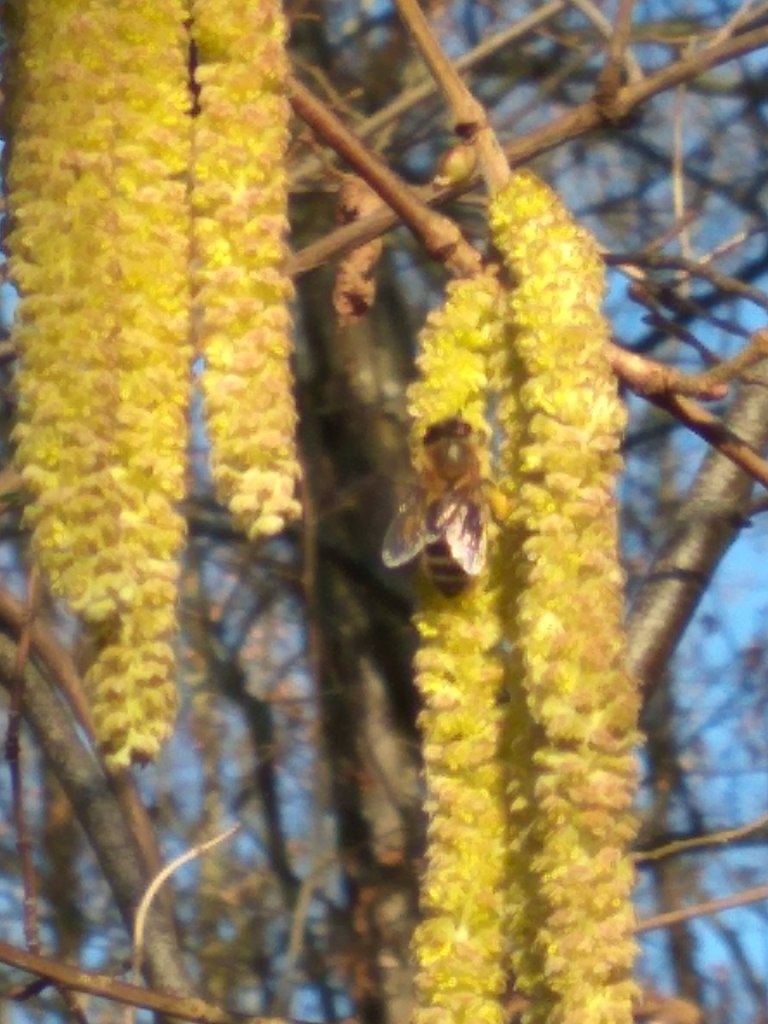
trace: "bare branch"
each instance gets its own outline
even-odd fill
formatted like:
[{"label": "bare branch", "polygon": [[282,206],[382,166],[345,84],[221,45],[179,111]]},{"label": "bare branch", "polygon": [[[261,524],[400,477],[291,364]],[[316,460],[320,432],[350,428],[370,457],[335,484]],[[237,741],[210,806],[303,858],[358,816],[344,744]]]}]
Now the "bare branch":
[{"label": "bare branch", "polygon": [[768,814],[765,814],[742,826],[705,835],[673,841],[653,850],[636,854],[633,858],[635,864],[656,861],[695,849],[699,849],[729,843],[762,830],[768,825]]},{"label": "bare branch", "polygon": [[591,0],[570,0],[596,27],[608,41],[606,61],[598,77],[595,92],[595,100],[602,108],[609,120],[612,116],[612,103],[622,84],[622,70],[626,70],[628,81],[639,81],[644,77],[641,67],[629,48],[634,0],[620,0],[618,10],[612,23]]},{"label": "bare branch", "polygon": [[138,975],[142,958],[146,920],[155,897],[162,886],[178,868],[207,852],[232,836],[241,827],[239,823],[230,827],[223,832],[206,841],[196,844],[191,848],[172,860],[154,877],[142,896],[137,908],[134,920],[133,937],[133,972]]},{"label": "bare branch", "polygon": [[81,992],[130,1006],[144,1008],[197,1024],[287,1024],[278,1018],[257,1017],[227,1012],[198,998],[185,998],[147,989],[117,980],[108,975],[86,971],[81,968],[19,949],[0,940],[0,962],[16,967],[77,992]]},{"label": "bare branch", "polygon": [[606,263],[624,270],[630,265],[637,267],[647,267],[654,270],[665,269],[682,271],[688,277],[701,278],[714,286],[718,291],[747,299],[768,312],[768,295],[762,290],[749,285],[731,276],[718,271],[710,266],[705,261],[673,256],[652,252],[645,252],[634,255],[626,254],[606,254]]},{"label": "bare branch", "polygon": [[[69,799],[103,870],[124,920],[128,925],[146,884],[142,852],[112,792],[112,781],[106,776],[73,724],[64,705],[32,663],[25,669],[24,716],[39,740],[44,756]],[[153,983],[180,993],[189,992],[190,986],[170,915],[163,910],[154,915],[147,941],[148,972]],[[10,688],[12,680],[11,665],[14,653],[10,642],[0,635],[0,685]]]},{"label": "bare branch", "polygon": [[[455,69],[460,74],[464,73],[511,44],[532,33],[566,6],[565,0],[549,0],[513,24],[481,41],[478,45],[455,61]],[[358,136],[362,140],[370,139],[408,111],[418,106],[437,92],[438,86],[434,79],[428,77],[422,82],[405,90],[383,108],[364,120],[356,129]],[[300,180],[313,172],[321,164],[316,157],[310,157],[296,168],[296,177]]]},{"label": "bare branch", "polygon": [[663,928],[699,917],[712,915],[730,909],[768,900],[768,885],[764,885],[724,898],[702,902],[676,910],[658,914],[638,922],[636,929],[636,934],[643,934],[656,929]]},{"label": "bare branch", "polygon": [[[319,100],[298,80],[292,79],[289,84],[291,102],[296,113],[381,196],[391,209],[418,237],[428,252],[435,258],[446,263],[453,272],[468,276],[478,271],[481,263],[479,254],[463,237],[453,221],[433,211],[377,157]],[[358,238],[356,245],[361,244],[362,239]],[[359,222],[365,225],[367,218]]]},{"label": "bare branch", "polygon": [[711,380],[707,373],[691,375],[687,375],[672,367],[622,348],[614,343],[608,347],[608,357],[612,367],[618,378],[632,391],[636,394],[653,400],[667,397],[672,394],[688,395],[707,400],[715,400],[723,398],[727,393],[727,384],[719,380]]},{"label": "bare branch", "polygon": [[[768,45],[768,26],[762,26],[675,61],[639,82],[630,83],[619,90],[612,108],[615,119],[624,120],[650,98],[679,84],[693,79],[710,69]],[[593,99],[505,146],[505,153],[511,165],[522,164],[540,154],[605,125],[605,114]],[[395,226],[400,218],[391,210],[387,210],[329,234],[319,242],[307,246],[296,255],[290,269],[295,274],[303,273]],[[428,201],[435,206],[471,191],[478,181],[474,176],[466,183],[437,191]],[[374,185],[357,165],[357,171]]]},{"label": "bare branch", "polygon": [[10,770],[13,814],[17,848],[20,860],[24,891],[23,905],[24,931],[27,948],[32,952],[39,952],[38,881],[32,858],[31,844],[28,835],[21,765],[20,727],[24,703],[25,672],[31,644],[31,635],[35,618],[39,609],[40,590],[38,573],[32,569],[28,586],[28,596],[20,622],[11,679],[9,712],[5,746],[5,756]]},{"label": "bare branch", "polygon": [[[663,678],[663,671],[685,626],[692,615],[720,559],[744,524],[753,485],[753,477],[719,450],[713,449],[708,453],[686,500],[681,507],[669,536],[662,545],[646,578],[639,589],[630,612],[628,627],[628,666],[638,679],[647,699]],[[718,426],[733,445],[755,454],[762,450],[768,440],[768,361],[762,360],[742,383],[724,422]]]},{"label": "bare branch", "polygon": [[457,134],[462,138],[473,141],[476,145],[488,191],[492,194],[496,192],[509,180],[510,174],[509,164],[490,124],[484,107],[475,99],[458,74],[453,63],[446,57],[433,35],[423,11],[415,0],[396,0],[398,9],[420,49],[442,91],[451,110]]}]

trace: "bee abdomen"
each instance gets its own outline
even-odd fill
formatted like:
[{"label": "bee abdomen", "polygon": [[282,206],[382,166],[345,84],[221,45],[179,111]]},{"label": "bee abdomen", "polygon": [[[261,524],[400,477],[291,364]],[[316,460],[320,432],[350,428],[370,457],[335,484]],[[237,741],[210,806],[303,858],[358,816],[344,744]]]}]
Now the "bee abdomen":
[{"label": "bee abdomen", "polygon": [[440,539],[426,545],[424,549],[424,565],[427,573],[436,588],[447,597],[455,596],[465,590],[470,580],[469,576],[452,555],[446,539]]}]

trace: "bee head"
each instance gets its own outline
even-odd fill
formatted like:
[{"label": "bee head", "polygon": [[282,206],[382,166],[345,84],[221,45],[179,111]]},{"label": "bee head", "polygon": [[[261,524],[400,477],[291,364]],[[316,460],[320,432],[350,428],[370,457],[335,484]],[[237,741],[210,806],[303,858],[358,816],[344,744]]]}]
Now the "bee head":
[{"label": "bee head", "polygon": [[471,426],[464,420],[459,417],[450,417],[430,425],[423,435],[423,443],[428,458],[435,469],[445,480],[454,480],[465,474],[473,464],[475,459],[471,442],[473,431]]},{"label": "bee head", "polygon": [[464,420],[457,416],[443,419],[432,424],[427,428],[423,436],[423,444],[427,446],[438,442],[455,440],[462,441],[470,437],[472,433],[472,427]]}]

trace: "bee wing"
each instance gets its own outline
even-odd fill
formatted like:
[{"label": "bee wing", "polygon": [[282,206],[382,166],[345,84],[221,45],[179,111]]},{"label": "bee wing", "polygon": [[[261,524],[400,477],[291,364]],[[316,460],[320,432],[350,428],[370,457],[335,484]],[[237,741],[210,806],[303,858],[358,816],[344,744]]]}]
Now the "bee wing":
[{"label": "bee wing", "polygon": [[422,551],[425,546],[438,538],[442,533],[436,533],[427,525],[425,513],[425,495],[420,489],[414,489],[404,499],[387,530],[382,545],[382,559],[385,566],[393,568],[411,561]]},{"label": "bee wing", "polygon": [[482,507],[473,501],[461,500],[446,507],[438,518],[443,524],[441,533],[454,560],[470,576],[477,576],[486,564],[486,540],[485,517]]}]

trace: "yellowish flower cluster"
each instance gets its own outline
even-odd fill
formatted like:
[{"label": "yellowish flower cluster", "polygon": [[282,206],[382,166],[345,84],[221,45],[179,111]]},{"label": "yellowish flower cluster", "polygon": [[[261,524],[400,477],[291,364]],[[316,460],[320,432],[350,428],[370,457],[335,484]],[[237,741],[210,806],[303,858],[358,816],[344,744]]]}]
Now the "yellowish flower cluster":
[{"label": "yellowish flower cluster", "polygon": [[291,325],[288,303],[293,291],[285,272],[288,186],[286,166],[289,108],[285,92],[287,64],[284,46],[285,27],[279,0],[193,0],[193,32],[197,48],[200,113],[195,122],[192,201],[194,217],[195,288],[200,311],[199,339],[205,363],[203,378],[206,417],[212,448],[212,466],[216,488],[250,538],[273,534],[301,512],[294,493],[300,471],[295,444],[296,415],[289,362]]},{"label": "yellowish flower cluster", "polygon": [[518,440],[501,454],[519,489],[515,519],[520,531],[520,550],[502,613],[517,644],[516,679],[510,679],[510,689],[523,686],[529,718],[509,733],[512,865],[523,877],[511,878],[511,923],[516,950],[512,960],[520,986],[535,996],[528,1020],[564,1024],[617,1024],[631,1021],[631,969],[635,953],[631,904],[632,869],[625,851],[634,829],[630,808],[634,793],[637,693],[623,667],[622,578],[618,561],[614,491],[624,414],[606,358],[607,326],[600,312],[604,273],[593,241],[571,218],[552,191],[527,172],[516,174],[491,205],[491,223],[496,243],[517,283],[511,298],[515,353],[525,380],[512,406],[501,404],[502,425]]},{"label": "yellowish flower cluster", "polygon": [[93,0],[85,6],[78,0],[28,0],[22,7],[22,30],[11,85],[12,150],[9,173],[13,228],[10,238],[12,274],[22,294],[16,339],[20,351],[18,457],[25,483],[35,496],[28,510],[34,550],[53,587],[106,639],[87,680],[93,687],[93,711],[99,738],[117,764],[152,757],[171,727],[174,705],[172,636],[178,552],[183,541],[183,521],[173,507],[183,494],[189,348],[187,271],[189,236],[185,175],[190,160],[184,6],[179,0]]},{"label": "yellowish flower cluster", "polygon": [[479,275],[449,283],[444,304],[429,315],[419,341],[418,369],[420,378],[409,388],[408,405],[413,422],[412,441],[415,452],[419,450],[424,429],[431,424],[451,416],[460,416],[484,437],[488,434],[485,413],[488,396],[488,374],[489,360],[503,342],[506,297],[495,271],[490,267]]},{"label": "yellowish flower cluster", "polygon": [[[423,732],[428,815],[428,861],[422,893],[423,919],[414,936],[419,1004],[414,1020],[419,1024],[477,1024],[498,1024],[503,1018],[501,999],[505,981],[502,965],[502,927],[504,855],[504,806],[501,768],[498,759],[500,720],[498,697],[501,669],[492,654],[500,639],[495,592],[484,579],[457,596],[444,597],[429,585],[416,620],[422,643],[416,659],[416,680],[425,701],[420,723]],[[499,347],[504,325],[504,293],[494,273],[452,283],[444,306],[431,315],[421,337],[420,378],[409,390],[409,407],[414,418],[413,447],[418,461],[425,427],[447,417],[460,415],[479,433],[483,465],[488,466],[486,412],[489,355]]]}]

